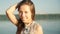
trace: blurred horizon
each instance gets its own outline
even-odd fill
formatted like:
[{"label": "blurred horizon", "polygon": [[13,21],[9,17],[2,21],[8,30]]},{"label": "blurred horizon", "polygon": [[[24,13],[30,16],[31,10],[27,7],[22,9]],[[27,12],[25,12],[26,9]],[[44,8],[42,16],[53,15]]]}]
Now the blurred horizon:
[{"label": "blurred horizon", "polygon": [[[59,20],[60,18],[60,14],[36,14],[35,16],[35,20],[44,20],[42,19],[47,20],[49,19],[50,20],[54,19],[52,20]],[[9,20],[7,16],[5,15],[0,15],[0,21],[4,21],[2,20],[6,21]],[[19,18],[18,14],[15,14],[16,17]]]}]

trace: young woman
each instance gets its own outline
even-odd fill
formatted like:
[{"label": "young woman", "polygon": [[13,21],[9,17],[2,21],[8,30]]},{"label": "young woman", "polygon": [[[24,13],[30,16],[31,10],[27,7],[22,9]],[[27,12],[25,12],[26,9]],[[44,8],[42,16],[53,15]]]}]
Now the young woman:
[{"label": "young woman", "polygon": [[[43,34],[42,27],[38,24],[34,22],[35,18],[35,8],[33,2],[30,0],[24,0],[20,2],[19,3],[14,5],[7,9],[6,14],[8,18],[9,18],[11,22],[17,26],[17,30],[16,34]],[[18,14],[19,12],[18,16],[19,14],[19,18],[18,20],[14,14],[13,15],[14,11],[18,8]]]}]

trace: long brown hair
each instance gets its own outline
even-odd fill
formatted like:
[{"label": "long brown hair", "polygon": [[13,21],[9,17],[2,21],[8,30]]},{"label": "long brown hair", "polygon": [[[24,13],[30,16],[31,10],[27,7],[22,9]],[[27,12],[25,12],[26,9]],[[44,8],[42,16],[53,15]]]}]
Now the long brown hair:
[{"label": "long brown hair", "polygon": [[25,5],[29,5],[30,7],[30,8],[32,15],[32,20],[35,20],[35,8],[33,2],[30,0],[24,0],[20,2],[19,2],[17,7],[19,12],[20,7],[25,4]]}]

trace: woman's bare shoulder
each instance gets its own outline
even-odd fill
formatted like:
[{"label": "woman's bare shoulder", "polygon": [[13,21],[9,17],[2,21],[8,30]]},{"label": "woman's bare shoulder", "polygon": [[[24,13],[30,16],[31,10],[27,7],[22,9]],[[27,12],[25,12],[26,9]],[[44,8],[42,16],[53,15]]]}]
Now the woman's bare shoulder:
[{"label": "woman's bare shoulder", "polygon": [[43,34],[42,26],[38,23],[35,23],[35,33],[38,34]]},{"label": "woman's bare shoulder", "polygon": [[34,25],[35,29],[43,27],[38,23],[35,23]]}]

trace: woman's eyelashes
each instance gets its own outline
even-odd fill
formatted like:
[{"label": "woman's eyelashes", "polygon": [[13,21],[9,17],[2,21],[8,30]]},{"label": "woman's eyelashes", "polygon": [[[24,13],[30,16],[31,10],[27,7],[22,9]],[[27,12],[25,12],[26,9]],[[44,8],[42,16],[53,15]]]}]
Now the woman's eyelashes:
[{"label": "woman's eyelashes", "polygon": [[23,13],[27,14],[29,12],[25,11],[20,11],[19,13],[23,14]]},{"label": "woman's eyelashes", "polygon": [[26,10],[25,13],[28,13]]}]

